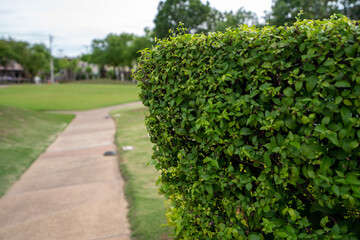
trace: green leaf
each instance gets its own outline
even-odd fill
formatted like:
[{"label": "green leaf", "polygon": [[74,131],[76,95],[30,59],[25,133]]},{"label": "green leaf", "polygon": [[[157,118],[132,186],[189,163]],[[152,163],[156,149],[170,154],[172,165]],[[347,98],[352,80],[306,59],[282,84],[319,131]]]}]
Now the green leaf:
[{"label": "green leaf", "polygon": [[247,183],[246,186],[245,186],[248,191],[250,191],[252,188],[252,184],[251,183]]},{"label": "green leaf", "polygon": [[200,174],[200,178],[204,179],[205,180],[209,180],[210,178],[211,177],[207,174],[202,174],[201,176]]},{"label": "green leaf", "polygon": [[333,185],[332,188],[333,191],[338,198],[340,195],[340,191],[338,186],[337,185]]},{"label": "green leaf", "polygon": [[303,44],[302,42],[299,49],[301,51],[299,52],[303,52],[306,47],[306,43],[304,41]]},{"label": "green leaf", "polygon": [[273,65],[269,62],[264,62],[262,65],[263,68],[271,68],[272,66]]},{"label": "green leaf", "polygon": [[360,186],[360,179],[357,179],[354,175],[350,175],[346,177],[346,182],[352,185],[355,185]]},{"label": "green leaf", "polygon": [[314,71],[315,70],[315,66],[312,64],[308,62],[304,64],[304,70],[307,71]]},{"label": "green leaf", "polygon": [[332,227],[331,232],[332,234],[337,235],[339,234],[339,228],[338,224],[336,224]]},{"label": "green leaf", "polygon": [[243,127],[245,128],[241,128],[239,133],[241,134],[239,135],[250,135],[251,133],[251,129],[249,128]]},{"label": "green leaf", "polygon": [[349,143],[349,147],[352,149],[356,149],[359,145],[359,143],[356,139],[355,141],[353,141]]},{"label": "green leaf", "polygon": [[233,229],[232,233],[235,238],[237,238],[239,235],[238,231],[236,230],[238,229]]},{"label": "green leaf", "polygon": [[351,118],[351,110],[347,107],[343,106],[340,111],[342,119],[344,123],[345,124],[349,123],[349,119]]},{"label": "green leaf", "polygon": [[344,99],[343,102],[346,106],[352,106],[352,104],[350,100],[346,99]]},{"label": "green leaf", "polygon": [[322,160],[321,158],[320,169],[320,171],[324,171],[328,170],[332,163],[332,162],[331,158],[330,158],[326,156],[326,158],[325,156]]},{"label": "green leaf", "polygon": [[344,80],[340,81],[337,81],[335,84],[336,87],[342,88],[346,88],[351,87],[350,83],[348,81]]},{"label": "green leaf", "polygon": [[356,54],[357,47],[356,45],[352,45],[344,49],[345,53],[347,57],[354,57]]},{"label": "green leaf", "polygon": [[264,162],[267,167],[271,167],[272,163],[269,155],[267,152],[265,152],[263,158],[264,158]]},{"label": "green leaf", "polygon": [[265,83],[263,84],[258,88],[263,91],[268,89],[268,88],[272,86],[272,84],[270,83]]},{"label": "green leaf", "polygon": [[248,236],[248,240],[262,240],[262,238],[257,235],[253,234],[251,234]]},{"label": "green leaf", "polygon": [[335,104],[340,104],[342,102],[343,98],[341,96],[337,96],[335,99]]},{"label": "green leaf", "polygon": [[292,220],[296,220],[296,216],[297,217],[295,212],[294,209],[290,208],[288,211],[289,214]]},{"label": "green leaf", "polygon": [[309,77],[306,83],[306,90],[309,92],[311,92],[315,87],[317,83],[317,77],[314,75],[313,75]]},{"label": "green leaf", "polygon": [[284,238],[288,237],[288,234],[285,232],[276,232],[276,236],[278,236],[282,238]]},{"label": "green leaf", "polygon": [[255,66],[251,66],[248,71],[250,73],[254,71],[255,70]]},{"label": "green leaf", "polygon": [[308,168],[307,173],[310,178],[315,178],[316,176],[313,170],[309,169]]},{"label": "green leaf", "polygon": [[328,58],[324,63],[323,65],[326,66],[330,66],[334,65],[334,61],[335,62],[332,58]]},{"label": "green leaf", "polygon": [[259,174],[261,175],[257,178],[261,181],[264,181],[266,178],[266,174]]},{"label": "green leaf", "polygon": [[291,119],[292,118],[287,118],[285,121],[285,126],[292,130],[293,130],[297,127],[296,122]]},{"label": "green leaf", "polygon": [[337,146],[340,146],[340,144],[338,140],[337,135],[336,133],[329,130],[327,130],[325,135],[331,142]]},{"label": "green leaf", "polygon": [[294,91],[289,87],[287,87],[283,92],[285,96],[292,97],[294,96]]},{"label": "green leaf", "polygon": [[296,91],[300,91],[302,87],[302,82],[299,81],[295,83],[295,89]]},{"label": "green leaf", "polygon": [[321,125],[317,125],[314,130],[321,133],[325,134],[327,129],[324,125],[320,124]]},{"label": "green leaf", "polygon": [[223,67],[222,67],[224,72],[226,72],[228,68],[229,64],[226,62],[223,63]]},{"label": "green leaf", "polygon": [[232,212],[232,208],[231,204],[228,204],[226,207],[226,212],[228,217],[230,217]]},{"label": "green leaf", "polygon": [[179,96],[175,98],[175,102],[179,105],[184,99],[185,98]]},{"label": "green leaf", "polygon": [[229,148],[228,147],[227,151],[230,156],[233,156],[234,149],[234,145],[232,143]]},{"label": "green leaf", "polygon": [[219,226],[220,230],[223,231],[224,231],[224,230],[226,227],[226,225],[222,223],[220,223]]},{"label": "green leaf", "polygon": [[209,194],[213,196],[213,188],[211,184],[205,184],[205,189]]},{"label": "green leaf", "polygon": [[290,146],[291,145],[295,147],[299,150],[300,150],[300,143],[298,142],[290,142]]},{"label": "green leaf", "polygon": [[219,169],[218,161],[216,159],[212,159],[211,164],[218,169]]},{"label": "green leaf", "polygon": [[331,119],[329,116],[327,116],[322,119],[322,124],[325,125],[329,123]]}]

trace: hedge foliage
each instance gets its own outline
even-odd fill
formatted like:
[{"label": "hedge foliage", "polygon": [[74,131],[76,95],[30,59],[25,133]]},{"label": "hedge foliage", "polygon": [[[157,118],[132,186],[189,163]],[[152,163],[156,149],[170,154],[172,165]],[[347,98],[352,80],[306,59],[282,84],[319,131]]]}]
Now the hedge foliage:
[{"label": "hedge foliage", "polygon": [[161,191],[170,199],[172,206],[169,213],[170,221],[175,227],[178,238],[185,239],[358,239],[360,235],[360,73],[360,32],[359,23],[342,16],[335,16],[323,21],[299,20],[292,26],[278,27],[250,28],[245,25],[237,29],[230,29],[224,33],[211,33],[207,35],[180,35],[157,41],[155,47],[142,51],[138,69],[134,74],[141,87],[140,97],[149,110],[146,123],[154,147],[153,162],[161,174]]}]

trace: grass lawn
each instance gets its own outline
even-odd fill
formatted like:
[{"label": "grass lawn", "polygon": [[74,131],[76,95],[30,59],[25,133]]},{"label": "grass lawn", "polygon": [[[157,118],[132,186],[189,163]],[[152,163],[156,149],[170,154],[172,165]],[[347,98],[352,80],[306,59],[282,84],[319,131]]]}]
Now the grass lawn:
[{"label": "grass lawn", "polygon": [[136,84],[62,84],[46,85],[16,85],[6,88],[0,89],[0,101],[1,105],[42,111],[47,110],[85,110],[103,107],[113,105],[131,102],[138,101],[138,89]]},{"label": "grass lawn", "polygon": [[128,151],[121,151],[120,158],[120,168],[124,177],[127,180],[125,190],[130,205],[129,218],[131,226],[133,239],[142,240],[153,240],[170,239],[168,236],[171,231],[169,227],[161,227],[161,225],[166,224],[164,197],[158,194],[156,182],[159,175],[153,166],[147,164],[151,158],[153,145],[150,141],[144,123],[144,108],[134,108],[116,110],[111,113],[116,122],[117,128],[116,139],[118,147],[121,150],[123,146],[134,146],[134,150]]},{"label": "grass lawn", "polygon": [[[6,191],[22,174],[31,164],[47,147],[74,117],[73,115],[53,114],[44,113],[10,107],[0,106],[0,196],[2,196]],[[2,90],[0,90],[0,96],[2,97]]]},{"label": "grass lawn", "polygon": [[80,80],[68,82],[64,83],[67,84],[114,84],[129,85],[133,85],[135,84],[129,81],[123,81],[111,79],[89,79],[87,80]]}]

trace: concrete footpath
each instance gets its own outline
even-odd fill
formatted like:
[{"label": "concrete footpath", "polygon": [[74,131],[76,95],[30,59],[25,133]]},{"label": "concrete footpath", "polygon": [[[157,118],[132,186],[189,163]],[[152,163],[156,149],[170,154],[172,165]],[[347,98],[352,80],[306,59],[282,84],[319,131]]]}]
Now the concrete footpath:
[{"label": "concrete footpath", "polygon": [[0,240],[30,240],[71,239],[98,240],[102,239],[121,240],[130,240],[130,232],[127,217],[127,203],[123,192],[124,182],[118,170],[117,156],[104,156],[105,151],[116,151],[115,138],[115,123],[108,115],[110,110],[142,104],[138,102],[87,111],[71,112],[76,114],[76,118],[68,126],[48,148],[31,166],[0,200]]}]

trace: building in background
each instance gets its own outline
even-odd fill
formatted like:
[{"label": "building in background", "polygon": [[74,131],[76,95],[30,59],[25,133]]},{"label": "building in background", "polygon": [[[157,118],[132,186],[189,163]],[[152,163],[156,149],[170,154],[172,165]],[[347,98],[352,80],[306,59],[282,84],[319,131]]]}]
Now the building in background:
[{"label": "building in background", "polygon": [[25,78],[25,72],[23,66],[18,63],[15,61],[10,61],[9,63],[4,66],[2,65],[0,65],[0,83],[21,83],[28,80],[28,79]]}]

